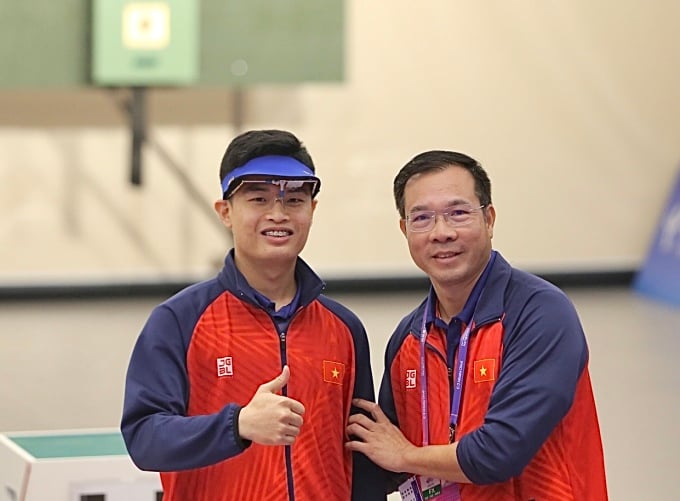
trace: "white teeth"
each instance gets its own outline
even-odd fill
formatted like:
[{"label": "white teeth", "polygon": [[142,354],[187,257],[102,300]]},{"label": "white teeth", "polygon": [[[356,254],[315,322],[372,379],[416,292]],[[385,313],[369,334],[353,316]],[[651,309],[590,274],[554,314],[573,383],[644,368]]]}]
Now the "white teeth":
[{"label": "white teeth", "polygon": [[290,235],[289,234],[289,232],[280,230],[276,230],[278,231],[267,231],[266,230],[265,235],[270,236],[281,237]]}]

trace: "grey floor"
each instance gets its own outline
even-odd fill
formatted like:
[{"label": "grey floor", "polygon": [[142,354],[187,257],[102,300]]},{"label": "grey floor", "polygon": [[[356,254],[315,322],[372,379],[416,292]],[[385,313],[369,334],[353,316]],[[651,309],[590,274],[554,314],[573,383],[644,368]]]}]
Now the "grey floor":
[{"label": "grey floor", "polygon": [[[587,333],[591,354],[591,371],[602,431],[611,500],[680,500],[680,460],[677,450],[680,445],[680,399],[676,390],[680,382],[680,369],[676,365],[680,352],[680,310],[647,300],[626,289],[567,289],[578,310]],[[14,431],[114,427],[118,425],[126,364],[134,341],[151,308],[159,299],[30,302],[0,302],[0,432]],[[418,303],[420,296],[415,294],[336,296],[363,319],[370,337],[376,384],[382,372],[382,353],[387,339],[402,314]]]}]

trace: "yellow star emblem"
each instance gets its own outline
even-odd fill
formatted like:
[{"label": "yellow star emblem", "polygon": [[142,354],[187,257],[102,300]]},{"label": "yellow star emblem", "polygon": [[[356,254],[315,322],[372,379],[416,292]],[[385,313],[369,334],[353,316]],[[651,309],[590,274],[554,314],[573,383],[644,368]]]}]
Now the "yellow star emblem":
[{"label": "yellow star emblem", "polygon": [[342,385],[344,381],[345,377],[345,373],[346,367],[342,362],[335,361],[323,360],[322,371],[322,377],[324,382],[340,385]]},{"label": "yellow star emblem", "polygon": [[488,358],[489,359],[474,360],[474,382],[476,383],[496,381],[496,359]]}]

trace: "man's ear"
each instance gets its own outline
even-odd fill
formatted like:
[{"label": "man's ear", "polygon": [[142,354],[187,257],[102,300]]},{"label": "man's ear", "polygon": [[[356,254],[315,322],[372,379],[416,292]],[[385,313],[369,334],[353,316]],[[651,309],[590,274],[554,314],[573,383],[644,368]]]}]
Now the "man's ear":
[{"label": "man's ear", "polygon": [[219,199],[214,202],[214,208],[220,219],[226,228],[231,228],[231,212],[232,208],[230,202],[227,200]]},{"label": "man's ear", "polygon": [[406,223],[405,219],[401,218],[400,218],[399,222],[399,226],[402,233],[406,238]]},{"label": "man's ear", "polygon": [[486,208],[485,221],[487,229],[487,233],[491,239],[493,238],[494,228],[496,217],[496,213],[494,205],[490,205]]}]

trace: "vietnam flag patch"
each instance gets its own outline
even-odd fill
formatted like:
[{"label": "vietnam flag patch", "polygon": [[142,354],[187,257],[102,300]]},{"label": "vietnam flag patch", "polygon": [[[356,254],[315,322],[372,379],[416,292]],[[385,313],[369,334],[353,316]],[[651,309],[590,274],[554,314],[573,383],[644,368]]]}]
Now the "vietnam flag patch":
[{"label": "vietnam flag patch", "polygon": [[475,383],[487,382],[496,380],[496,359],[483,359],[481,360],[475,360],[474,363],[474,379],[473,377]]},{"label": "vietnam flag patch", "polygon": [[339,362],[323,360],[323,380],[326,382],[336,384],[343,384],[345,372],[345,366],[343,363]]}]

